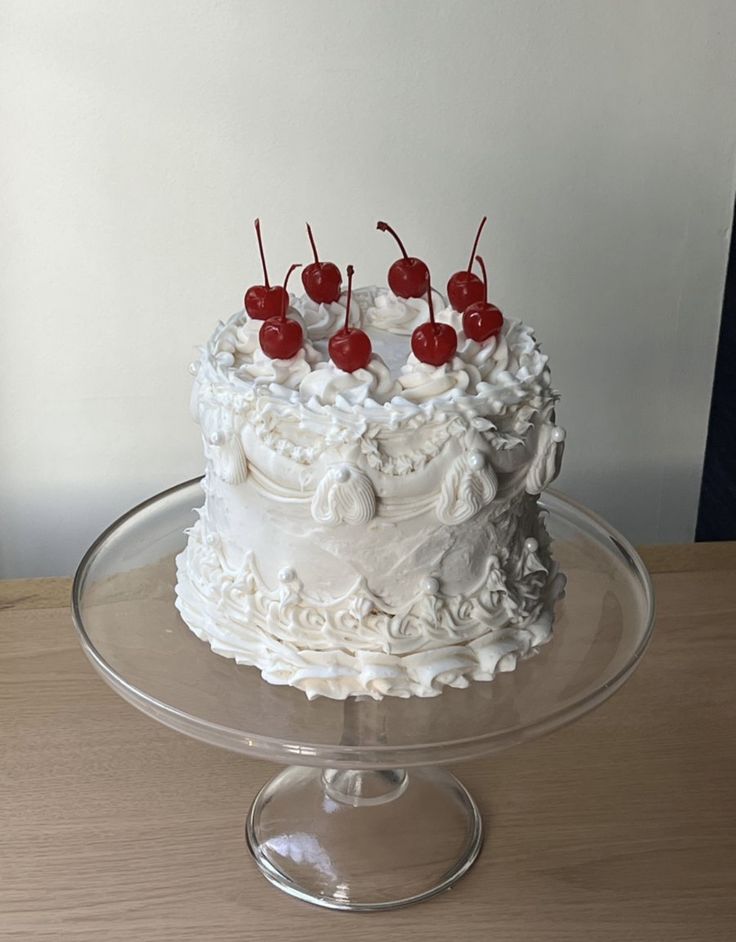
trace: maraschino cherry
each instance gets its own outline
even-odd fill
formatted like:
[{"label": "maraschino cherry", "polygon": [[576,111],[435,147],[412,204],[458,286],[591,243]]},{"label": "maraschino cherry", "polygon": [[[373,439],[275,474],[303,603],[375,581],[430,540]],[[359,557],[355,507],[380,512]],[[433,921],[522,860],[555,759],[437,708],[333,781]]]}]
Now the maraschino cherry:
[{"label": "maraschino cherry", "polygon": [[283,302],[279,316],[270,317],[260,328],[259,337],[261,348],[266,355],[273,359],[289,359],[296,355],[303,345],[303,333],[301,325],[296,321],[286,317],[289,296],[287,289],[288,281],[292,273],[301,264],[292,264],[288,271],[284,280],[282,291]]},{"label": "maraschino cherry", "polygon": [[260,228],[260,221],[257,217],[254,223],[263,271],[265,284],[250,287],[246,292],[244,298],[244,306],[249,316],[254,319],[265,320],[272,317],[278,317],[281,313],[285,304],[288,305],[289,297],[282,286],[271,286],[269,280],[265,259]]},{"label": "maraschino cherry", "polygon": [[499,308],[487,300],[487,274],[485,265],[481,256],[475,256],[481,268],[483,276],[483,300],[471,304],[464,312],[462,321],[464,333],[472,340],[481,343],[499,334],[503,325],[503,315]]},{"label": "maraschino cherry", "polygon": [[342,280],[339,268],[333,262],[320,262],[315,242],[310,225],[306,224],[308,236],[315,260],[304,268],[301,277],[306,292],[312,301],[319,304],[331,303],[336,301],[340,298]]},{"label": "maraschino cherry", "polygon": [[388,284],[395,295],[402,298],[421,298],[428,291],[430,277],[427,265],[418,258],[408,256],[404,246],[394,229],[384,221],[378,221],[377,227],[380,231],[389,232],[395,239],[404,257],[392,263],[388,273]]},{"label": "maraschino cherry", "polygon": [[419,361],[436,366],[440,366],[450,361],[456,353],[458,340],[456,331],[450,324],[435,322],[431,285],[428,285],[427,297],[429,309],[430,320],[416,328],[412,333],[411,342],[412,351]]},{"label": "maraschino cherry", "polygon": [[478,228],[473,245],[467,270],[457,272],[450,277],[447,287],[448,298],[453,308],[460,313],[464,313],[469,305],[483,300],[484,294],[483,284],[478,276],[473,272],[472,268],[481,234],[488,217],[484,216]]},{"label": "maraschino cherry", "polygon": [[338,368],[346,372],[353,372],[367,366],[371,358],[372,352],[372,345],[369,337],[364,331],[358,328],[351,328],[349,324],[352,293],[352,284],[354,269],[350,264],[347,268],[348,281],[345,326],[331,337],[328,344],[329,355]]}]

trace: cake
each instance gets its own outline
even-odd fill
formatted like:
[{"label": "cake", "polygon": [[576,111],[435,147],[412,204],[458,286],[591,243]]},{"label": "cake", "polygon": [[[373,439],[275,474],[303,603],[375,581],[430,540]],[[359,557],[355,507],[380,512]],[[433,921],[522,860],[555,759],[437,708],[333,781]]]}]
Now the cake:
[{"label": "cake", "polygon": [[188,627],[216,653],[258,669],[267,683],[296,686],[308,696],[428,697],[509,671],[551,638],[555,604],[565,584],[553,560],[538,496],[559,472],[565,435],[555,423],[556,401],[547,361],[531,329],[487,302],[487,286],[469,269],[450,278],[447,302],[416,269],[402,247],[403,257],[390,268],[388,286],[354,289],[317,259],[304,273],[305,294],[270,286],[264,262],[265,285],[248,291],[245,308],[217,327],[193,365],[192,412],[201,429],[206,465],[202,486],[206,498],[177,563],[177,606]]}]

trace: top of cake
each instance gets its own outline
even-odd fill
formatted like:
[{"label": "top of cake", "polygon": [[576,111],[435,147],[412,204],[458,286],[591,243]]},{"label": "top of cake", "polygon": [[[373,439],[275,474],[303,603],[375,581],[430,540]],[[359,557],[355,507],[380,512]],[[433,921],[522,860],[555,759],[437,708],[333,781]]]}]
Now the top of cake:
[{"label": "top of cake", "polygon": [[[429,270],[422,260],[408,256],[396,233],[383,221],[377,227],[393,234],[403,254],[388,270],[389,288],[352,289],[353,266],[348,266],[348,285],[345,291],[338,266],[319,260],[311,229],[307,228],[315,259],[301,274],[306,293],[299,297],[286,291],[293,264],[282,286],[270,286],[258,219],[255,224],[266,284],[250,287],[245,296],[245,310],[218,327],[192,370],[217,399],[217,388],[223,384],[240,391],[243,398],[274,397],[310,417],[329,416],[330,422],[358,409],[373,422],[394,428],[399,424],[423,422],[443,408],[499,418],[523,405],[541,412],[555,399],[546,363],[531,330],[519,321],[505,319],[498,308],[488,301],[485,264],[475,252],[486,218],[479,225],[467,270],[455,273],[448,282],[449,303],[431,284]],[[483,281],[471,270],[476,259],[483,270]]]},{"label": "top of cake", "polygon": [[316,305],[307,295],[290,296],[287,317],[302,326],[304,341],[296,355],[285,359],[269,357],[260,346],[259,333],[264,322],[250,318],[242,310],[217,327],[192,371],[199,373],[199,382],[228,383],[250,397],[271,394],[319,415],[324,406],[337,406],[342,412],[360,406],[373,420],[389,422],[431,414],[432,408],[457,403],[499,415],[527,400],[542,407],[539,398],[556,397],[551,388],[547,360],[529,327],[517,320],[505,318],[499,333],[481,344],[465,335],[461,314],[442,300],[443,307],[435,313],[436,323],[452,325],[457,335],[457,349],[449,361],[438,366],[420,361],[407,343],[412,331],[428,321],[428,303],[423,299],[400,299],[388,288],[369,287],[352,292],[350,322],[367,333],[373,345],[369,363],[351,372],[340,369],[329,356],[328,339],[346,319],[346,291],[337,302]]},{"label": "top of cake", "polygon": [[[360,463],[365,470],[398,479],[425,470],[453,438],[469,461],[502,469],[509,486],[538,494],[557,474],[564,432],[553,424],[556,399],[547,362],[529,326],[505,316],[487,300],[487,284],[468,271],[455,274],[447,285],[452,304],[429,284],[429,274],[407,286],[405,272],[396,275],[396,266],[419,259],[400,259],[389,270],[389,287],[352,289],[352,268],[344,291],[338,268],[322,262],[337,273],[330,284],[315,287],[306,268],[303,281],[308,293],[298,296],[267,284],[249,289],[244,309],[217,327],[191,371],[195,374],[192,409],[202,428],[207,454],[219,476],[231,484],[243,479],[247,471],[243,445],[252,451],[256,466],[268,484],[302,491],[315,484],[337,462]],[[428,496],[442,486],[434,474],[420,484]],[[349,339],[348,362],[335,343]],[[275,356],[284,337],[289,356]],[[424,290],[424,297],[400,296],[411,291]],[[275,299],[277,314],[264,309]],[[266,333],[276,330],[277,348]],[[462,497],[469,508],[474,495]],[[244,439],[240,432],[245,426],[251,430]]]}]

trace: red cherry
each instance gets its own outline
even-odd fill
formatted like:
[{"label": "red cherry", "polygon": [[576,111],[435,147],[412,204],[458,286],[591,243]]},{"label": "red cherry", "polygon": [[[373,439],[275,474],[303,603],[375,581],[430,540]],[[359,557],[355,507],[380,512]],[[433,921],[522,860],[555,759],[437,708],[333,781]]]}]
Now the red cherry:
[{"label": "red cherry", "polygon": [[500,333],[504,320],[502,313],[498,307],[487,301],[487,273],[483,258],[477,255],[477,260],[482,270],[483,275],[484,299],[469,306],[463,315],[463,329],[467,337],[477,342],[482,343]]},{"label": "red cherry", "polygon": [[464,312],[470,304],[482,300],[483,294],[483,288],[482,281],[474,274],[463,270],[452,275],[448,282],[447,291],[451,306],[460,313]]},{"label": "red cherry", "polygon": [[472,267],[479,240],[484,226],[488,219],[484,216],[478,228],[473,245],[467,270],[457,272],[450,277],[447,287],[448,297],[453,308],[460,313],[464,312],[469,305],[483,300],[484,296],[483,284],[478,276],[472,271]]},{"label": "red cherry", "polygon": [[283,288],[279,286],[268,287],[259,285],[249,288],[246,293],[244,299],[245,308],[249,316],[254,319],[263,320],[278,316],[286,300],[288,304],[288,295],[284,298]]},{"label": "red cherry", "polygon": [[450,324],[426,322],[415,329],[412,335],[411,342],[412,351],[419,361],[436,366],[440,366],[450,361],[453,357],[457,349],[457,334]]},{"label": "red cherry", "polygon": [[428,289],[428,301],[430,320],[416,328],[412,333],[411,342],[412,351],[418,360],[436,366],[440,366],[450,361],[456,353],[458,340],[456,331],[451,325],[435,322],[432,298],[431,284]]},{"label": "red cherry", "polygon": [[395,239],[402,253],[403,257],[392,264],[388,273],[388,285],[396,296],[403,298],[421,298],[428,292],[430,277],[428,267],[422,260],[407,255],[404,245],[393,228],[385,222],[379,221],[376,229],[389,232]]},{"label": "red cherry", "polygon": [[289,359],[295,356],[302,347],[303,341],[303,332],[299,323],[291,319],[274,317],[264,322],[259,331],[259,338],[262,350],[269,357],[275,359]]},{"label": "red cherry", "polygon": [[257,217],[254,223],[264,276],[264,285],[251,286],[246,292],[244,298],[244,304],[246,311],[251,318],[262,320],[279,316],[286,302],[288,307],[288,295],[281,286],[271,287],[268,276],[260,228],[260,221]]},{"label": "red cherry", "polygon": [[315,260],[304,268],[301,277],[306,293],[316,303],[322,304],[335,302],[340,298],[342,281],[340,270],[333,262],[320,262],[310,224],[306,224],[309,239]]},{"label": "red cherry", "polygon": [[289,295],[286,289],[289,278],[294,270],[301,266],[294,263],[289,269],[286,275],[283,286],[283,302],[280,315],[271,317],[262,324],[259,333],[259,340],[263,352],[272,359],[289,359],[296,355],[302,347],[303,341],[303,333],[301,325],[296,321],[286,317]]},{"label": "red cherry", "polygon": [[344,327],[331,337],[328,344],[329,355],[337,367],[343,371],[350,372],[366,367],[370,361],[372,354],[372,345],[369,337],[362,329],[349,327],[350,308],[352,295],[353,265],[348,265],[347,270],[348,281],[346,315]]}]

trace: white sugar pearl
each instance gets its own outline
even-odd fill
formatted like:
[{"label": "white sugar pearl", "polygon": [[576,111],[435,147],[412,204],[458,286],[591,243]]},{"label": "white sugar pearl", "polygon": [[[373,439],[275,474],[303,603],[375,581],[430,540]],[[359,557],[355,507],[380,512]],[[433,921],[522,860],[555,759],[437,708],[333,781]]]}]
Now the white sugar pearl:
[{"label": "white sugar pearl", "polygon": [[527,538],[524,543],[524,547],[527,552],[532,553],[536,552],[539,549],[537,540],[533,538]]},{"label": "white sugar pearl", "polygon": [[431,595],[435,595],[439,590],[439,582],[437,578],[433,577],[425,577],[421,582],[421,588],[424,593]]},{"label": "white sugar pearl", "polygon": [[471,469],[477,471],[483,469],[485,466],[486,460],[484,454],[479,451],[471,451],[468,456],[468,463]]},{"label": "white sugar pearl", "polygon": [[566,437],[566,430],[560,427],[555,427],[552,432],[551,435],[553,441],[559,443],[563,442]]},{"label": "white sugar pearl", "polygon": [[217,535],[213,534],[207,534],[206,541],[209,546],[216,546],[218,543],[218,539]]},{"label": "white sugar pearl", "polygon": [[336,468],[334,474],[335,480],[340,483],[345,483],[349,480],[350,476],[350,469],[343,465]]},{"label": "white sugar pearl", "polygon": [[278,574],[279,580],[284,583],[289,582],[295,579],[295,572],[293,568],[289,567],[285,567],[280,570]]},{"label": "white sugar pearl", "polygon": [[224,444],[225,440],[225,436],[222,431],[218,431],[213,433],[209,437],[209,441],[211,445],[218,446]]},{"label": "white sugar pearl", "polygon": [[189,364],[188,369],[189,373],[194,376],[198,373],[200,366],[200,361],[193,361]]}]

